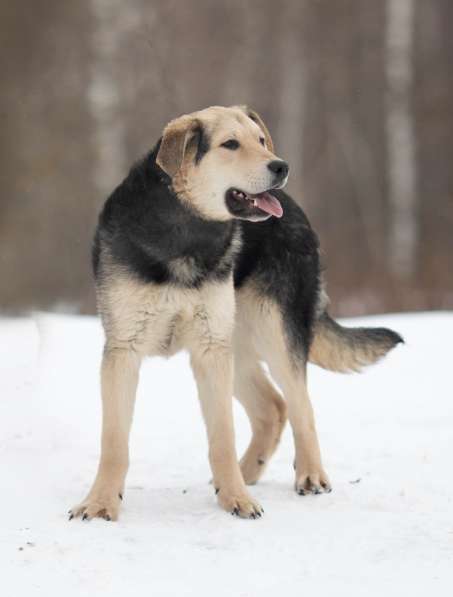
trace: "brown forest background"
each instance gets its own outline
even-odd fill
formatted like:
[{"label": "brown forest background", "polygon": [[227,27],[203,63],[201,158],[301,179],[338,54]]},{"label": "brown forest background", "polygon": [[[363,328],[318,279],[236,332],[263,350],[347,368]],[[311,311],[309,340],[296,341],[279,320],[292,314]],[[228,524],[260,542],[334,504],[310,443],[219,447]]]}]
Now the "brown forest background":
[{"label": "brown forest background", "polygon": [[34,308],[94,312],[89,251],[97,214],[109,191],[124,177],[131,163],[153,145],[169,118],[210,105],[246,103],[258,110],[270,127],[279,154],[291,163],[289,191],[300,201],[321,238],[333,313],[346,315],[387,311],[453,308],[453,3],[449,0],[267,0],[256,1],[162,0],[39,0],[35,2],[0,1],[1,74],[0,201],[0,310],[11,312]]}]

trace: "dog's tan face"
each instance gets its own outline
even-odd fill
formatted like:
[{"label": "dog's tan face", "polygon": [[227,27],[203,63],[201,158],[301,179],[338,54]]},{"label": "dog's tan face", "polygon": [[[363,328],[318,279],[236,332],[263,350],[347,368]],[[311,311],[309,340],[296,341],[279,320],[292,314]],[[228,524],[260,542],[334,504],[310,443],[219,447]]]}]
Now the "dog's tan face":
[{"label": "dog's tan face", "polygon": [[172,179],[173,188],[180,198],[188,202],[205,218],[220,220],[237,218],[255,221],[262,221],[272,216],[281,217],[283,212],[278,199],[272,195],[272,189],[282,188],[286,183],[288,175],[288,164],[275,156],[271,137],[260,117],[254,112],[244,107],[213,107],[174,119],[164,130],[161,145],[156,159],[157,163]]}]

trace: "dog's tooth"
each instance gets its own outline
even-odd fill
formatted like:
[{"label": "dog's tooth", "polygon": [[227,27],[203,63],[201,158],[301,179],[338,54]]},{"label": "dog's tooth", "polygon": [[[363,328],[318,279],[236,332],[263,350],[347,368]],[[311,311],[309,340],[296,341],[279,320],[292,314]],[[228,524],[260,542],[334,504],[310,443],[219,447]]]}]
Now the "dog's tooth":
[{"label": "dog's tooth", "polygon": [[254,198],[253,203],[254,207],[257,207],[257,200],[255,199]]}]

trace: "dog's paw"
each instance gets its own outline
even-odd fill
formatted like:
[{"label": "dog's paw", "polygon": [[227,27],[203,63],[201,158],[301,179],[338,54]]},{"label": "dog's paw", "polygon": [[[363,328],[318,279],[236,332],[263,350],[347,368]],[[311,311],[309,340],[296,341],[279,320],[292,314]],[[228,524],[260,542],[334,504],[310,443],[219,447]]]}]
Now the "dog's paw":
[{"label": "dog's paw", "polygon": [[68,512],[70,520],[77,517],[81,517],[84,520],[89,520],[96,517],[102,518],[108,521],[114,521],[118,520],[120,506],[122,499],[122,494],[117,492],[110,492],[92,491],[83,502],[74,507]]},{"label": "dog's paw", "polygon": [[332,489],[330,482],[326,473],[322,469],[318,471],[309,471],[300,473],[296,478],[295,487],[296,492],[300,495],[330,493]]},{"label": "dog's paw", "polygon": [[264,512],[264,510],[257,501],[252,498],[245,492],[230,492],[221,490],[217,492],[217,497],[219,505],[225,510],[233,515],[243,518],[249,518],[253,519],[260,518]]}]

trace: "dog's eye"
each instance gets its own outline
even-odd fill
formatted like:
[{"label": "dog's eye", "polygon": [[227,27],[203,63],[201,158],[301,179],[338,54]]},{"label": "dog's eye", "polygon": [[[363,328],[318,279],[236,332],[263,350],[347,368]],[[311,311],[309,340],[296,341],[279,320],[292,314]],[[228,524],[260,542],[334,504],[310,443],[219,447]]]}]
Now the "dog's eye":
[{"label": "dog's eye", "polygon": [[230,139],[221,144],[221,148],[222,147],[232,150],[235,150],[239,148],[239,146],[240,146],[238,141],[234,139]]},{"label": "dog's eye", "polygon": [[264,137],[260,137],[259,140],[260,144],[263,146],[265,145],[265,141]]}]

